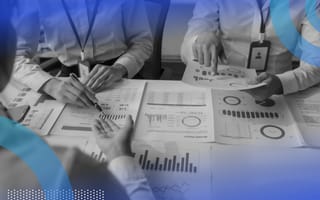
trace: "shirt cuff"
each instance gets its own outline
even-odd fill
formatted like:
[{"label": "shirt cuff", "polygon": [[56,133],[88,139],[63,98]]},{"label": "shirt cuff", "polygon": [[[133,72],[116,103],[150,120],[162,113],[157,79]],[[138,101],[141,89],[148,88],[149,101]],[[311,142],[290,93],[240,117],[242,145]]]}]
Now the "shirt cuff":
[{"label": "shirt cuff", "polygon": [[14,78],[32,89],[38,92],[43,85],[49,80],[54,77],[52,76],[46,72],[43,71],[36,68],[33,70],[19,71],[14,73]]},{"label": "shirt cuff", "polygon": [[31,78],[34,80],[30,80],[29,84],[28,86],[32,89],[38,92],[43,85],[49,80],[54,77],[49,74],[45,72],[41,71],[40,71],[36,73],[35,73],[33,77]]},{"label": "shirt cuff", "polygon": [[135,200],[153,200],[155,199],[153,193],[145,176],[141,168],[138,163],[136,163],[132,157],[124,156],[122,156],[115,159],[110,162],[108,168],[109,170],[115,177],[120,183],[122,185],[123,185],[130,199]]},{"label": "shirt cuff", "polygon": [[135,181],[141,179],[145,179],[145,176],[140,166],[136,163],[132,157],[126,156],[123,156],[116,158],[111,161],[108,166],[109,171],[114,175],[121,184],[125,185],[129,182],[131,181]]},{"label": "shirt cuff", "polygon": [[286,73],[276,75],[280,80],[282,84],[283,90],[283,94],[285,95],[297,92],[299,89],[298,83],[294,73],[292,72],[294,71],[290,71],[288,72],[284,72]]},{"label": "shirt cuff", "polygon": [[140,71],[141,67],[138,67],[138,63],[137,65],[136,62],[129,58],[125,56],[123,56],[119,58],[115,63],[115,64],[119,64],[124,66],[127,69],[128,75],[129,80],[131,78],[132,78]]}]

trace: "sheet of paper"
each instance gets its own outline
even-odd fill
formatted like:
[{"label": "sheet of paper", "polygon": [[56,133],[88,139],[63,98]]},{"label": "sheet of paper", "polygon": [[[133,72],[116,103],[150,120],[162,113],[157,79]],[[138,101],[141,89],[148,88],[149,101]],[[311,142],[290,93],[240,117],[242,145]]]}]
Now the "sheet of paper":
[{"label": "sheet of paper", "polygon": [[157,141],[182,141],[205,142],[214,141],[213,129],[213,115],[211,91],[210,89],[194,87],[180,82],[168,82],[158,83],[149,83],[143,100],[135,134],[135,139],[140,140]]},{"label": "sheet of paper", "polygon": [[[166,200],[177,199],[181,200],[206,199],[212,199],[211,192],[212,184],[211,175],[211,146],[208,144],[199,144],[185,143],[187,144],[172,142],[164,142],[154,143],[150,142],[146,143],[135,142],[133,145],[134,158],[144,171],[156,198],[160,200]],[[106,157],[93,142],[92,145],[88,145],[85,152],[94,159],[100,162],[106,162]]]},{"label": "sheet of paper", "polygon": [[[123,125],[126,115],[132,115],[134,121],[136,120],[139,110],[146,83],[145,81],[135,80],[123,80],[107,90],[96,95],[98,99],[101,106],[106,114],[106,118],[111,119],[120,126],[124,126]],[[94,120],[99,116],[99,112],[94,108],[87,109],[83,109],[76,107],[68,105],[62,114],[52,132],[53,135],[76,136],[87,135],[92,133],[92,129]]]},{"label": "sheet of paper", "polygon": [[29,128],[35,132],[36,133],[42,136],[48,135],[50,131],[59,117],[63,110],[65,106],[65,104],[60,103],[56,101],[46,101],[36,106],[31,107],[25,118],[22,123],[25,126]]},{"label": "sheet of paper", "polygon": [[286,99],[292,112],[296,122],[300,128],[302,136],[303,136],[305,141],[308,146],[320,147],[320,85],[317,86],[299,93],[292,95],[286,97]]},{"label": "sheet of paper", "polygon": [[296,124],[286,102],[282,96],[275,96],[263,102],[257,102],[247,93],[236,91],[217,91],[213,91],[214,114],[215,124],[215,138],[217,142],[228,144],[242,144],[265,145],[269,145],[290,147],[301,146],[305,144],[300,134],[300,130]]},{"label": "sheet of paper", "polygon": [[0,100],[3,104],[9,108],[12,108],[20,106],[27,105],[33,106],[37,104],[41,96],[42,95],[25,86],[13,79],[9,82],[9,83],[5,89],[0,95]]},{"label": "sheet of paper", "polygon": [[224,90],[246,90],[261,87],[265,85],[265,83],[254,85],[249,85],[248,82],[250,80],[254,80],[257,75],[254,69],[248,69],[240,67],[221,65],[218,66],[218,74],[214,75],[212,68],[201,66],[196,62],[191,62],[186,68],[183,78],[183,82],[196,86],[208,87],[210,88]]},{"label": "sheet of paper", "polygon": [[51,146],[58,147],[73,148],[77,148],[82,151],[85,152],[85,148],[88,146],[89,142],[90,141],[88,137],[76,137],[60,136],[50,136],[52,135],[45,137],[44,138],[49,145]]}]

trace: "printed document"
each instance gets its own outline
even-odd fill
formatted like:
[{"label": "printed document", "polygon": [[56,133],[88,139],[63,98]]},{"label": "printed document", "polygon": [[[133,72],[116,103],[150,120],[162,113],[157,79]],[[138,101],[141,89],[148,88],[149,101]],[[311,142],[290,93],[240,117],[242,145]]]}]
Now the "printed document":
[{"label": "printed document", "polygon": [[[146,83],[145,81],[137,80],[127,80],[127,79],[117,83],[111,88],[107,90],[96,95],[103,110],[106,115],[105,118],[111,119],[120,126],[122,126],[124,122],[126,115],[132,115],[135,122],[139,111],[141,101]],[[92,133],[93,129],[93,123],[95,119],[99,117],[100,113],[94,108],[86,109],[82,109],[71,105],[67,105],[64,111],[58,121],[52,132],[53,135],[76,136],[84,136]]]},{"label": "printed document", "polygon": [[254,80],[257,76],[255,69],[248,69],[241,67],[221,65],[218,66],[218,73],[214,74],[212,67],[201,66],[196,62],[191,62],[186,68],[183,78],[183,82],[196,86],[207,87],[214,89],[225,90],[246,90],[261,87],[265,85],[265,83],[255,84],[257,85],[251,85],[247,82]]}]

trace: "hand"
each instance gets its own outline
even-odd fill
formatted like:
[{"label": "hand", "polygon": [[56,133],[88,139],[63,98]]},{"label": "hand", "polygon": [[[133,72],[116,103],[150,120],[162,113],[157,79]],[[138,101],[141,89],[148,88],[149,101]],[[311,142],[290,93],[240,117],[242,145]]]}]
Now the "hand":
[{"label": "hand", "polygon": [[59,101],[64,103],[68,103],[81,107],[91,107],[93,106],[92,102],[97,102],[97,100],[94,94],[87,89],[84,85],[70,78],[64,80],[55,78],[52,78],[42,87],[44,92]]},{"label": "hand", "polygon": [[253,96],[257,101],[261,101],[265,100],[271,96],[277,94],[283,94],[283,89],[282,84],[280,80],[277,76],[270,74],[266,73],[262,73],[254,80],[249,82],[249,84],[258,84],[263,82],[267,84],[266,85],[262,87],[246,90],[244,91],[246,92]]},{"label": "hand", "polygon": [[205,67],[215,66],[211,64],[215,62],[217,58],[217,49],[218,41],[216,36],[215,33],[211,32],[204,32],[199,35],[193,45],[192,48],[195,60],[196,60],[200,63],[199,64],[207,66]]},{"label": "hand", "polygon": [[133,129],[133,121],[131,116],[127,116],[126,119],[125,124],[123,128],[121,128],[111,120],[107,119],[104,121],[101,119],[96,119],[94,127],[94,131],[96,139],[98,145],[109,161],[121,156],[132,156],[131,146],[131,142]]},{"label": "hand", "polygon": [[112,85],[115,82],[122,79],[127,73],[127,71],[125,67],[121,65],[117,64],[114,66],[108,66],[97,64],[94,68],[90,73],[85,84],[94,91],[95,91],[99,90],[102,86],[104,87],[108,87]]}]

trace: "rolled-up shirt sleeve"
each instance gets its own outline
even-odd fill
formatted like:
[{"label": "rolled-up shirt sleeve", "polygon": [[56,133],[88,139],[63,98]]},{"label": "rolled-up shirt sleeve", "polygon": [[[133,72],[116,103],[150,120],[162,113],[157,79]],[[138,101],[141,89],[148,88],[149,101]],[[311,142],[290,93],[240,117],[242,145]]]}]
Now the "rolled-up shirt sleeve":
[{"label": "rolled-up shirt sleeve", "polygon": [[[298,43],[297,48],[299,48],[302,53],[300,63],[300,67],[294,70],[286,72],[282,74],[276,75],[279,77],[283,87],[284,94],[288,94],[297,92],[308,88],[316,84],[320,83],[320,54],[318,54],[320,47],[320,34],[312,25],[308,19],[306,16],[302,24],[302,28],[301,32],[302,36]],[[319,13],[319,5],[314,13],[308,13],[313,14]]]},{"label": "rolled-up shirt sleeve", "polygon": [[154,200],[155,198],[150,187],[148,182],[141,168],[138,163],[136,163],[132,157],[124,156],[115,159],[110,162],[108,166],[109,171],[113,174],[116,178],[124,187],[128,195],[131,200]]},{"label": "rolled-up shirt sleeve", "polygon": [[128,50],[116,61],[116,64],[121,64],[127,69],[128,73],[128,78],[132,78],[139,72],[142,67],[144,63],[151,55],[153,50],[152,37],[146,12],[145,3],[141,0],[135,1],[127,1],[122,9],[123,14],[124,18],[123,20],[125,36],[126,36],[126,42],[128,46]]},{"label": "rolled-up shirt sleeve", "polygon": [[48,81],[52,77],[41,69],[38,63],[34,61],[34,57],[37,52],[38,45],[40,36],[40,21],[37,8],[38,8],[36,0],[17,0],[17,14],[15,15],[14,22],[17,34],[17,47],[15,63],[14,71],[13,76],[24,84],[37,91],[41,88],[44,83]]}]

